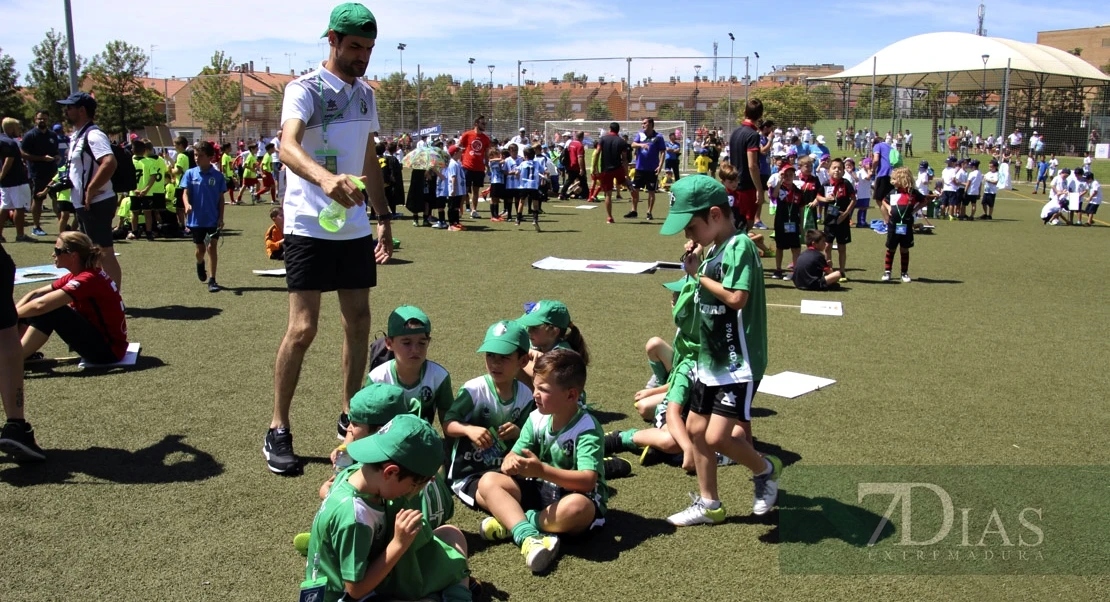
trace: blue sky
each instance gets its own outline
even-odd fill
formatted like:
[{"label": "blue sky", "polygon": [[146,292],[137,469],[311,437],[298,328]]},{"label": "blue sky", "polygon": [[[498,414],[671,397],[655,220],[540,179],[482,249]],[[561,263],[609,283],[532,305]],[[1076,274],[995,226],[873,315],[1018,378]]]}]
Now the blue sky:
[{"label": "blue sky", "polygon": [[[398,42],[408,44],[403,57],[405,72],[414,75],[417,63],[428,74],[447,72],[462,80],[471,77],[467,58],[475,58],[474,79],[489,82],[488,65],[494,64],[494,83],[515,83],[517,60],[635,56],[696,56],[702,59],[633,61],[632,79],[680,77],[689,81],[700,63],[702,75],[712,75],[712,42],[719,42],[719,56],[729,56],[729,31],[736,35],[735,56],[751,55],[750,73],[756,75],[755,51],[759,53],[758,69],[765,74],[774,65],[797,63],[838,63],[850,67],[890,43],[915,34],[939,31],[975,31],[977,2],[970,0],[871,0],[807,2],[808,12],[761,10],[755,18],[742,13],[752,2],[680,2],[656,0],[593,2],[587,0],[447,2],[440,0],[407,0],[403,2],[367,3],[378,19],[380,36],[368,73],[369,77],[399,70]],[[218,48],[239,62],[253,60],[259,72],[268,64],[273,71],[302,70],[318,61],[328,48],[320,40],[332,4],[290,0],[255,2],[178,2],[145,6],[140,14],[161,16],[160,25],[138,17],[134,0],[73,0],[77,52],[87,58],[101,51],[106,41],[122,38],[153,53],[154,76],[194,76]],[[1100,2],[1057,0],[1051,3],[1025,1],[987,2],[986,25],[989,35],[1034,42],[1037,31],[1091,26],[1110,22],[1110,11],[1091,10]],[[51,27],[64,31],[62,0],[0,0],[0,22],[8,23],[1,43],[4,52],[13,56],[25,77],[32,48]],[[618,79],[626,74],[623,61],[534,63],[522,65],[541,80],[570,71]],[[729,75],[729,60],[718,59],[717,75]],[[744,60],[736,60],[733,73],[743,76]]]}]

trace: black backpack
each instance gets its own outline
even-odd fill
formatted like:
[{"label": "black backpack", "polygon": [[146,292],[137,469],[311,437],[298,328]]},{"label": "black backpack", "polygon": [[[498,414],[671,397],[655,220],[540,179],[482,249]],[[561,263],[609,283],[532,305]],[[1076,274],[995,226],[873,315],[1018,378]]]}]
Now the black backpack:
[{"label": "black backpack", "polygon": [[[135,170],[133,168],[133,157],[132,153],[116,143],[110,141],[110,147],[115,158],[117,167],[111,178],[112,189],[117,193],[127,193],[136,189],[138,181]],[[87,140],[88,132],[85,135],[83,152],[87,153],[92,157],[92,152]],[[100,130],[96,125],[90,127],[87,131]]]}]

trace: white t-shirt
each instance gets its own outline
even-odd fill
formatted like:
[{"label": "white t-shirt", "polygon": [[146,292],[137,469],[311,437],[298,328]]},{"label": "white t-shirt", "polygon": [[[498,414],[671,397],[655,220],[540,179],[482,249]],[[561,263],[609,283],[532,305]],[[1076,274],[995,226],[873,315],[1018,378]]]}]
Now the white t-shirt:
[{"label": "white t-shirt", "polygon": [[999,181],[999,172],[986,172],[983,176],[983,190],[984,194],[997,194],[997,185]]},{"label": "white t-shirt", "polygon": [[[76,208],[86,205],[84,194],[87,183],[92,180],[99,169],[98,160],[113,153],[107,135],[94,125],[88,125],[75,133],[69,149],[69,158],[70,166],[69,173],[73,186],[71,193],[71,201]],[[89,205],[106,200],[116,198],[109,178],[102,187],[98,190],[88,202]],[[131,166],[116,166],[120,169]]]},{"label": "white t-shirt", "polygon": [[912,133],[906,133],[904,137],[904,141],[907,146],[911,144],[912,144]]},{"label": "white t-shirt", "polygon": [[856,172],[857,181],[856,185],[857,199],[871,199],[871,180],[868,171],[861,167]]},{"label": "white t-shirt", "polygon": [[[325,69],[322,63],[319,68],[292,81],[286,87],[282,110],[281,125],[291,119],[298,119],[306,123],[301,145],[307,155],[323,165],[333,161],[338,174],[362,175],[367,144],[380,129],[374,91],[365,81],[358,79],[352,86]],[[287,185],[284,206],[284,233],[330,240],[350,240],[371,236],[371,227],[365,208],[356,206],[347,211],[347,223],[337,232],[328,232],[318,224],[319,213],[332,202],[320,187],[291,171],[287,175]],[[324,117],[327,117],[327,145],[324,140]]]},{"label": "white t-shirt", "polygon": [[916,187],[919,193],[926,196],[930,194],[929,185],[929,177],[927,172],[918,172],[916,180]]},{"label": "white t-shirt", "polygon": [[957,169],[952,167],[946,167],[942,172],[941,177],[943,185],[942,191],[947,192],[955,192],[957,189],[956,185],[957,175]]},{"label": "white t-shirt", "polygon": [[1066,181],[1061,174],[1057,174],[1051,181],[1049,185],[1051,197],[1057,199],[1061,196],[1066,195],[1067,189],[1067,185]]},{"label": "white t-shirt", "polygon": [[1088,203],[1092,205],[1100,205],[1102,200],[1101,189],[1101,184],[1096,180],[1092,180],[1089,185],[1089,190],[1091,195]]},{"label": "white t-shirt", "polygon": [[982,173],[977,169],[969,173],[966,193],[969,195],[978,195],[980,194],[983,178]]}]

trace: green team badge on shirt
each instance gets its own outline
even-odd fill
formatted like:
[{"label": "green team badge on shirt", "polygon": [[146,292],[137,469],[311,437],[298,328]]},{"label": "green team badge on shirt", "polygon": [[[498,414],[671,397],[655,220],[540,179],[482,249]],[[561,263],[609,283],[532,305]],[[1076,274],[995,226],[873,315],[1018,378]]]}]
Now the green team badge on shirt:
[{"label": "green team badge on shirt", "polygon": [[364,99],[360,98],[360,113],[364,115],[368,113],[368,107]]}]

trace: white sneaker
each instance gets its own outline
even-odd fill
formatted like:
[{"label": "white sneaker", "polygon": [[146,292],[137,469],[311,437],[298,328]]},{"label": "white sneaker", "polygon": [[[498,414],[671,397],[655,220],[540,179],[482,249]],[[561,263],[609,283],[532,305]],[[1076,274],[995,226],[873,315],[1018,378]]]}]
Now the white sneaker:
[{"label": "white sneaker", "polygon": [[736,461],[718,452],[716,454],[718,466],[729,466],[738,464]]},{"label": "white sneaker", "polygon": [[525,540],[521,547],[521,554],[526,558],[526,564],[531,571],[536,573],[544,571],[551,563],[557,555],[560,543],[558,537],[551,535],[546,535],[541,537],[530,537]]},{"label": "white sneaker", "polygon": [[470,217],[473,219],[479,219],[480,215],[478,211],[475,210],[471,212]]},{"label": "white sneaker", "polygon": [[655,388],[659,386],[658,380],[655,374],[653,373],[650,379],[646,382],[645,388],[648,389]]},{"label": "white sneaker", "polygon": [[771,472],[764,475],[751,477],[754,485],[753,508],[753,514],[759,516],[767,514],[777,501],[778,487],[778,481],[781,475],[782,467],[781,460],[771,454],[764,457],[772,466]]},{"label": "white sneaker", "polygon": [[909,273],[902,273],[901,276],[901,282],[904,283],[910,283],[911,281],[911,277],[907,274]]},{"label": "white sneaker", "polygon": [[882,274],[881,281],[884,282],[889,282],[891,278],[891,272],[888,271],[884,271],[883,276]]},{"label": "white sneaker", "polygon": [[690,526],[702,524],[718,524],[724,521],[725,517],[725,512],[723,504],[716,509],[711,509],[707,508],[704,501],[700,496],[691,493],[690,496],[692,501],[691,505],[682,511],[672,515],[667,518],[668,523],[677,526]]}]

